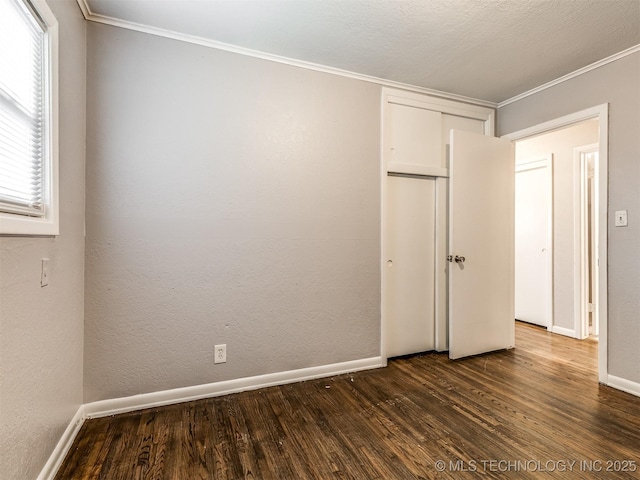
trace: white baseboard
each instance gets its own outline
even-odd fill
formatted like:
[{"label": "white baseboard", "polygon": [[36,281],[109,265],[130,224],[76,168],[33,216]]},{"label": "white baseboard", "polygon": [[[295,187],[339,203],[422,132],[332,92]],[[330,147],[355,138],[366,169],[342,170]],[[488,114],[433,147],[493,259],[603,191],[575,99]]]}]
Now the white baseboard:
[{"label": "white baseboard", "polygon": [[[81,405],[69,424],[36,480],[53,480],[80,429],[87,418],[95,418],[148,408],[207,398],[267,387],[332,376],[358,371],[383,367],[385,363],[382,357],[371,357],[371,358],[268,374],[201,385],[94,402]],[[640,383],[614,376],[608,374],[606,384],[612,387],[640,397]],[[552,332],[573,337],[573,330],[554,326]]]},{"label": "white baseboard", "polygon": [[207,398],[272,386],[331,376],[363,370],[376,368],[384,366],[383,360],[380,356],[364,359],[262,375],[174,389],[118,398],[92,402],[84,405],[85,418],[96,418],[144,409]]},{"label": "white baseboard", "polygon": [[640,383],[638,383],[622,378],[611,375],[607,375],[607,379],[606,384],[609,386],[640,397]]},{"label": "white baseboard", "polygon": [[83,424],[85,419],[84,405],[81,405],[64,432],[42,470],[36,480],[53,480],[64,459],[72,445],[75,438]]},{"label": "white baseboard", "polygon": [[550,331],[553,333],[558,334],[566,336],[573,338],[577,338],[575,332],[575,330],[562,327],[560,327],[555,325],[550,328]]}]

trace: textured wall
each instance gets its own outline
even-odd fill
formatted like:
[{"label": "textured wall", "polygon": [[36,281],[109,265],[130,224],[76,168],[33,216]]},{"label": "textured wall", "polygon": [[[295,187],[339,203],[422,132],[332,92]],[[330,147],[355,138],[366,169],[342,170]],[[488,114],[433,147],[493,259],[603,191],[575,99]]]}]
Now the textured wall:
[{"label": "textured wall", "polygon": [[[107,26],[91,23],[88,27],[86,324],[85,397],[86,402],[369,357],[379,355],[380,329],[380,206],[379,178],[380,88],[374,85]],[[213,344],[227,343],[227,364],[213,366]]]},{"label": "textured wall", "polygon": [[[0,237],[0,478],[4,480],[22,480],[36,478],[82,401],[84,228],[85,162],[85,23],[77,4],[70,0],[54,0],[49,3],[60,24],[59,74],[60,84],[59,94],[60,120],[59,144],[60,204],[60,235],[54,238]],[[50,258],[50,278],[48,287],[40,288],[41,258]]]},{"label": "textured wall", "polygon": [[574,151],[575,147],[598,143],[599,138],[598,121],[589,121],[564,129],[518,142],[516,146],[516,159],[524,159],[537,157],[553,152],[553,221],[554,225],[553,250],[554,265],[553,270],[553,315],[554,325],[571,330],[575,330],[574,317],[575,313],[574,304],[574,240]]},{"label": "textured wall", "polygon": [[[640,162],[640,53],[635,53],[602,67],[498,109],[498,133],[503,135],[590,107],[609,102],[609,201],[608,224],[608,288],[609,292],[608,315],[608,368],[611,375],[640,383],[640,277]],[[617,210],[628,210],[629,226],[624,228],[614,228],[613,212]]]}]

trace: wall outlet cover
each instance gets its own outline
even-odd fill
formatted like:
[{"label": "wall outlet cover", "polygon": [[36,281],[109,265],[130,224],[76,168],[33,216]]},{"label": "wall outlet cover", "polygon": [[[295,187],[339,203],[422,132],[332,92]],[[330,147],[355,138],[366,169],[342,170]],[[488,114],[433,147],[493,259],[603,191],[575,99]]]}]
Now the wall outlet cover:
[{"label": "wall outlet cover", "polygon": [[214,364],[222,363],[226,363],[226,344],[221,344],[219,345],[215,345],[214,348]]}]

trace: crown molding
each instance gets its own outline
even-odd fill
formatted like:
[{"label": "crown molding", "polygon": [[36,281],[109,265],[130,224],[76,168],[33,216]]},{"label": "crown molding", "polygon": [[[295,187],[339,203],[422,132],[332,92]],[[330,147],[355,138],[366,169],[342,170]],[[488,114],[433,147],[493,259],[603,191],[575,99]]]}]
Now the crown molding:
[{"label": "crown molding", "polygon": [[407,91],[424,94],[434,97],[443,98],[474,105],[497,109],[497,103],[442,91],[412,85],[363,74],[277,55],[241,47],[205,38],[122,20],[111,17],[93,13],[85,0],[76,0],[86,20],[90,21],[180,41],[270,61],[287,65],[349,78]]},{"label": "crown molding", "polygon": [[552,87],[579,76],[592,71],[598,68],[640,51],[640,44],[639,44],[622,51],[598,61],[556,79],[530,90],[498,103],[498,109]]},{"label": "crown molding", "polygon": [[93,13],[86,0],[76,0],[85,19],[92,22],[104,24],[148,34],[176,40],[243,55],[306,69],[340,76],[398,89],[485,107],[497,109],[505,106],[584,74],[632,54],[640,51],[640,44],[622,51],[520,94],[498,103],[403,83],[304,61],[241,47],[201,37],[189,35],[169,30],[126,21],[111,17]]},{"label": "crown molding", "polygon": [[92,13],[88,5],[85,0],[77,0],[77,3],[85,19],[85,20],[89,20],[92,14]]}]

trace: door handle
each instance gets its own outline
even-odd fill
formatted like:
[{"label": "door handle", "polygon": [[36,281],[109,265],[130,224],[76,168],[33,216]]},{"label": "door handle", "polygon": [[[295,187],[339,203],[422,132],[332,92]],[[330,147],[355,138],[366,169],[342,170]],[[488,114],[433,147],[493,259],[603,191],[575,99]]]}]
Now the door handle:
[{"label": "door handle", "polygon": [[454,259],[456,263],[464,263],[466,259],[465,258],[464,256],[460,256],[456,255]]}]

